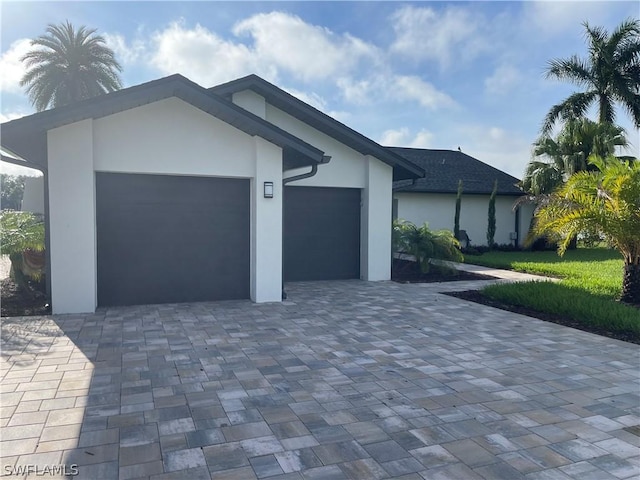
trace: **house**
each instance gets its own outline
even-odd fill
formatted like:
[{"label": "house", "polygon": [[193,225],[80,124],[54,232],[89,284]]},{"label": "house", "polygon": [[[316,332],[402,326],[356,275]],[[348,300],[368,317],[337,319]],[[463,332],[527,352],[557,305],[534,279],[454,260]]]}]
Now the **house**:
[{"label": "house", "polygon": [[421,168],[394,151],[385,148],[258,77],[252,75],[208,90],[179,75],[175,75],[2,124],[2,146],[44,172],[49,287],[54,313],[91,312],[102,306],[251,298],[255,302],[281,301],[283,281],[361,278],[369,281],[390,279],[392,181],[413,180],[425,175]]},{"label": "house", "polygon": [[394,182],[393,192],[393,216],[421,225],[427,221],[430,228],[436,230],[443,229],[454,230],[455,206],[459,180],[463,181],[463,192],[461,200],[460,229],[466,231],[471,245],[487,245],[486,235],[488,223],[488,206],[491,193],[496,179],[498,183],[496,198],[496,224],[495,243],[522,246],[527,234],[534,208],[529,204],[513,209],[514,201],[523,194],[517,186],[518,179],[460,151],[392,147],[388,147],[390,151],[406,159],[427,172],[425,177],[414,180],[403,180]]}]

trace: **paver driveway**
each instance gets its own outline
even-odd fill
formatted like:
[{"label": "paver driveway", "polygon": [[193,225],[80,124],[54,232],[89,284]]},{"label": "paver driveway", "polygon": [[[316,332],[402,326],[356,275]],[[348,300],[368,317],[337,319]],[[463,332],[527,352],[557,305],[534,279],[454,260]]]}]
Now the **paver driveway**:
[{"label": "paver driveway", "polygon": [[16,473],[19,465],[50,469],[63,464],[80,478],[103,479],[298,478],[321,479],[337,478],[512,479],[629,479],[640,474],[639,347],[438,294],[435,290],[465,287],[343,281],[293,284],[286,303],[257,305],[246,301],[108,309],[92,315],[2,319],[2,474]]}]

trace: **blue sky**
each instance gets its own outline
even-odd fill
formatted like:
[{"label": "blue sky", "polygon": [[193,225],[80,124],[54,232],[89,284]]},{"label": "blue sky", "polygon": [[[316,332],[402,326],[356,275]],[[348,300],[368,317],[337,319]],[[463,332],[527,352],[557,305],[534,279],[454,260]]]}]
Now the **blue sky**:
[{"label": "blue sky", "polygon": [[[123,66],[123,84],[128,87],[178,72],[207,87],[252,73],[257,74],[384,145],[457,149],[521,178],[544,115],[550,107],[570,94],[575,87],[543,78],[548,59],[586,53],[581,22],[612,28],[628,17],[639,17],[638,2],[151,2],[0,2],[0,7],[0,71],[2,76],[0,122],[34,112],[18,83],[24,71],[19,59],[29,48],[28,40],[43,33],[47,24],[67,20],[99,30]],[[639,156],[640,136],[625,113],[619,109],[618,123],[626,129],[633,146],[629,153]]]}]

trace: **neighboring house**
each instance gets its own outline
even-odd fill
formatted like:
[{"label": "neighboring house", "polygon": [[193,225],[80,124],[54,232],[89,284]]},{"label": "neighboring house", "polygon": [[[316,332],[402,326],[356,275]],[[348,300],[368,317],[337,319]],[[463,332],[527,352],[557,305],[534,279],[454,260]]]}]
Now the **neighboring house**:
[{"label": "neighboring house", "polygon": [[21,205],[21,211],[31,212],[39,214],[44,214],[45,211],[44,206],[44,176],[40,176],[36,177],[26,177]]},{"label": "neighboring house", "polygon": [[528,204],[514,210],[513,206],[516,199],[522,195],[522,191],[516,186],[518,179],[459,151],[388,147],[390,151],[403,157],[426,171],[427,175],[421,179],[394,182],[394,197],[393,216],[421,225],[426,222],[432,230],[446,229],[453,231],[456,197],[459,180],[463,180],[463,189],[460,218],[460,229],[466,231],[472,245],[487,245],[486,237],[488,222],[488,204],[494,181],[498,181],[496,201],[496,225],[495,242],[501,244],[522,245],[526,237],[534,208]]},{"label": "neighboring house", "polygon": [[392,152],[254,75],[207,90],[181,76],[175,75],[2,124],[2,145],[44,172],[46,189],[48,276],[54,313],[92,312],[99,306],[250,298],[256,302],[281,301],[283,281],[358,278],[366,280],[389,280],[393,181],[416,179],[424,175],[422,168]]}]

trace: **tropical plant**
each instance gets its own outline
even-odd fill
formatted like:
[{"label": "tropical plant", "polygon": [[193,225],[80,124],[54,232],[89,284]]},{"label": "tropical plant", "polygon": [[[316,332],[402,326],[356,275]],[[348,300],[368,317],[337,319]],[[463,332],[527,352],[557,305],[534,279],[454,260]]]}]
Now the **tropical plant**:
[{"label": "tropical plant", "polygon": [[593,156],[588,161],[598,170],[578,172],[571,176],[565,184],[548,197],[548,202],[536,212],[533,233],[539,235],[553,235],[559,239],[558,252],[563,255],[572,239],[580,232],[587,232],[599,234],[612,246],[622,254],[624,261],[624,270],[621,300],[628,303],[640,305],[640,161],[621,161],[613,157],[604,158]]},{"label": "tropical plant", "polygon": [[432,267],[431,260],[439,260],[462,261],[463,257],[461,252],[459,243],[450,230],[442,230],[434,231],[430,230],[426,222],[420,228],[413,223],[403,220],[396,220],[393,224],[393,229],[394,233],[392,237],[395,241],[394,250],[414,257],[422,273],[428,273]]},{"label": "tropical plant", "polygon": [[591,104],[598,103],[598,118],[601,123],[614,123],[616,116],[614,106],[618,102],[629,113],[636,127],[640,129],[640,19],[627,19],[610,33],[601,27],[591,27],[587,22],[583,24],[588,45],[588,57],[584,59],[574,55],[565,59],[554,59],[549,62],[546,73],[546,77],[571,82],[585,89],[581,92],[575,92],[560,103],[553,106],[545,118],[542,128],[542,134],[550,134],[557,120],[566,120],[584,117]]},{"label": "tropical plant", "polygon": [[487,236],[486,234],[487,241],[487,245],[490,249],[494,246],[495,242],[496,224],[496,213],[495,206],[497,190],[498,183],[496,178],[489,200],[488,211],[488,217]]},{"label": "tropical plant", "polygon": [[48,25],[45,34],[31,41],[31,46],[36,47],[21,58],[27,70],[20,82],[20,86],[26,86],[26,91],[33,106],[39,111],[52,107],[57,107],[120,89],[122,84],[118,73],[122,71],[120,64],[115,60],[114,52],[105,45],[105,38],[96,34],[96,30],[82,26],[77,29],[67,20],[64,24]]},{"label": "tropical plant", "polygon": [[15,210],[20,209],[23,195],[26,176],[19,176],[4,174],[0,174],[0,208],[4,210],[6,209]]},{"label": "tropical plant", "polygon": [[616,147],[625,147],[629,145],[623,128],[611,124],[594,122],[590,119],[569,119],[555,139],[545,134],[534,143],[533,155],[536,159],[530,161],[520,186],[523,190],[532,195],[538,195],[550,193],[564,182],[569,176],[578,171],[595,168],[587,164],[587,159],[592,155],[604,157],[614,155]]},{"label": "tropical plant", "polygon": [[461,199],[463,191],[463,181],[460,179],[458,183],[458,187],[457,192],[455,205],[454,224],[454,237],[459,240],[460,234],[460,223],[461,203]]},{"label": "tropical plant", "polygon": [[[11,210],[4,210],[0,212],[0,225],[1,233],[0,254],[9,256],[12,266],[14,278],[18,287],[24,288],[27,284],[27,275],[24,274],[23,256],[25,252],[43,252],[45,248],[45,230],[44,221],[42,215],[35,214],[31,212],[15,211]],[[38,274],[31,275],[36,279],[39,279]]]}]

